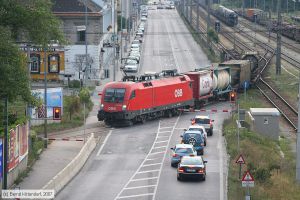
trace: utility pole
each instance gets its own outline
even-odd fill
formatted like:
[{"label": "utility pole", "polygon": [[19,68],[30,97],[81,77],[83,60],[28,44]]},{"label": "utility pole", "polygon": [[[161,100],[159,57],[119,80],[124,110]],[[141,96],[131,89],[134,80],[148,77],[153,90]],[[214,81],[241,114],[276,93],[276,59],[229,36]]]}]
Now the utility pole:
[{"label": "utility pole", "polygon": [[112,20],[113,36],[113,50],[114,54],[113,65],[113,81],[117,80],[116,79],[116,40],[115,36],[116,34],[115,19],[115,0],[112,0]]},{"label": "utility pole", "polygon": [[[199,4],[199,0],[198,0],[196,5],[197,7],[197,23],[196,24],[197,28],[196,28],[198,35],[200,32],[200,26],[199,22],[200,18],[200,11]],[[199,34],[198,36],[200,36]]]},{"label": "utility pole", "polygon": [[88,20],[87,15],[87,5],[88,1],[87,3],[88,0],[85,0],[85,69],[83,73],[83,84],[84,86],[85,82],[86,77],[85,77],[87,73],[86,72],[88,68],[88,50],[87,35]]},{"label": "utility pole", "polygon": [[4,118],[3,122],[5,130],[4,133],[4,149],[3,166],[3,189],[8,189],[7,184],[8,165],[8,150],[9,152],[8,145],[8,97],[6,97],[4,101]]},{"label": "utility pole", "polygon": [[189,20],[192,27],[193,27],[192,20],[192,4],[193,4],[192,0],[190,0],[190,6],[189,4],[190,11],[190,15]]},{"label": "utility pole", "polygon": [[121,15],[121,24],[120,31],[121,29],[120,39],[120,54],[121,64],[122,62],[122,57],[123,53],[122,55],[123,43],[123,8],[122,4],[123,5],[122,1],[120,1]]},{"label": "utility pole", "polygon": [[45,139],[44,143],[44,147],[47,148],[48,141],[47,132],[47,116],[48,118],[47,113],[47,61],[46,48],[44,48],[44,104],[45,110],[44,127],[44,137]]},{"label": "utility pole", "polygon": [[[300,113],[298,113],[298,123],[297,134],[296,151],[296,180],[299,185],[300,183],[300,127],[299,129],[300,125]],[[298,100],[298,110],[300,110],[300,97]],[[298,94],[299,96],[300,94],[300,81],[299,83]],[[300,79],[300,75],[299,73],[299,77]]]},{"label": "utility pole", "polygon": [[276,59],[276,75],[280,75],[281,73],[281,31],[282,33],[281,28],[282,28],[281,23],[281,0],[277,0],[277,12],[278,16],[277,23],[277,42]]},{"label": "utility pole", "polygon": [[207,35],[207,45],[209,42],[209,38],[208,34],[210,27],[210,0],[207,0],[207,31],[206,29]]}]

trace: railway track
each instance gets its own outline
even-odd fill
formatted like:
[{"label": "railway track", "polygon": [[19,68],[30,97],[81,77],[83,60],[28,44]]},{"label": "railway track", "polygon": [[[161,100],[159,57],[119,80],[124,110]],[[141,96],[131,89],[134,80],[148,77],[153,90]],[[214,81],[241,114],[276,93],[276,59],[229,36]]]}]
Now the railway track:
[{"label": "railway track", "polygon": [[[255,76],[254,80],[255,84],[258,89],[266,98],[272,104],[279,110],[282,115],[292,127],[296,130],[297,128],[298,113],[296,109],[286,100],[273,88],[262,78],[263,73],[266,69],[275,53],[275,50],[271,46],[263,44],[264,45],[259,45],[262,49],[266,49],[264,54],[259,61],[261,67],[259,71]],[[293,64],[300,69],[298,61],[291,57],[285,54],[282,54],[282,58],[291,64]],[[235,38],[236,45],[241,49],[253,51],[252,49],[241,41]],[[224,35],[228,40],[232,42],[232,40],[236,36],[229,32],[226,32]],[[205,27],[201,26],[201,21],[199,24],[200,25],[199,29],[203,32],[207,32],[206,31]],[[257,38],[253,38],[247,34],[243,35],[251,40]],[[196,17],[192,17],[194,24],[198,24],[195,22],[197,20]],[[200,16],[205,18],[203,12]]]}]

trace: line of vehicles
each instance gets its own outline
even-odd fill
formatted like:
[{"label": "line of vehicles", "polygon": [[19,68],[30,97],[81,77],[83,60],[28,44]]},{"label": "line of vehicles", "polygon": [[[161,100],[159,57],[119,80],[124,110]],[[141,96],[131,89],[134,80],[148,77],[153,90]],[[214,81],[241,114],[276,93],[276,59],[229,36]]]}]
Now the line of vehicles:
[{"label": "line of vehicles", "polygon": [[181,143],[176,145],[171,148],[172,152],[171,159],[171,167],[177,167],[177,180],[181,181],[185,178],[197,178],[205,181],[206,177],[206,165],[207,161],[203,160],[203,156],[199,156],[204,154],[204,149],[207,144],[207,135],[213,136],[213,126],[212,122],[214,121],[208,116],[203,115],[199,115],[192,119],[192,125],[186,130],[184,132],[181,136]]}]

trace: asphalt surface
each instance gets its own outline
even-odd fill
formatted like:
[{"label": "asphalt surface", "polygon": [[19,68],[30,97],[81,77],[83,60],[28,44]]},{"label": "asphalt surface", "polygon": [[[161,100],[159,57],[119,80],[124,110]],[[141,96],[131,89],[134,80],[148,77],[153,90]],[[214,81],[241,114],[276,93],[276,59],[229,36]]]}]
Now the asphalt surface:
[{"label": "asphalt surface", "polygon": [[[138,124],[130,127],[110,129],[105,139],[103,137],[81,171],[61,192],[57,194],[55,199],[63,200],[67,199],[78,200],[86,199],[93,200],[140,199],[155,199],[159,200],[172,199],[226,199],[226,158],[223,137],[221,133],[221,122],[230,115],[219,111],[230,107],[226,102],[212,106],[220,112],[214,113],[207,112],[203,114],[210,114],[214,120],[214,135],[208,138],[207,147],[205,148],[204,159],[208,161],[207,166],[207,176],[205,182],[189,181],[178,182],[176,178],[176,169],[170,166],[170,148],[179,142],[183,129],[188,128],[191,119],[196,113],[186,113],[180,116],[150,121],[144,124]],[[177,69],[181,72],[192,70],[196,67],[208,66],[209,61],[194,41],[175,10],[151,10],[149,12],[143,46],[143,56],[141,64],[140,73],[147,71],[160,71],[164,69]]]}]

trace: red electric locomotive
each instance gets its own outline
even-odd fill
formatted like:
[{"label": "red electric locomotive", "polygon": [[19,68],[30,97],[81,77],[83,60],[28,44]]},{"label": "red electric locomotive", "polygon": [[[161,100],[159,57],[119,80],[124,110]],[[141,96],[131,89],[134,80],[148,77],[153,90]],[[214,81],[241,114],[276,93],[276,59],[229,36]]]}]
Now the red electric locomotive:
[{"label": "red electric locomotive", "polygon": [[163,77],[156,79],[145,81],[134,81],[112,82],[105,85],[102,95],[100,109],[98,113],[98,121],[104,121],[108,124],[120,123],[124,123],[127,125],[131,125],[135,122],[140,122],[144,123],[147,119],[155,118],[163,116],[170,116],[179,114],[178,108],[188,108],[194,106],[192,83],[191,79],[185,75],[179,75],[177,76]]}]

